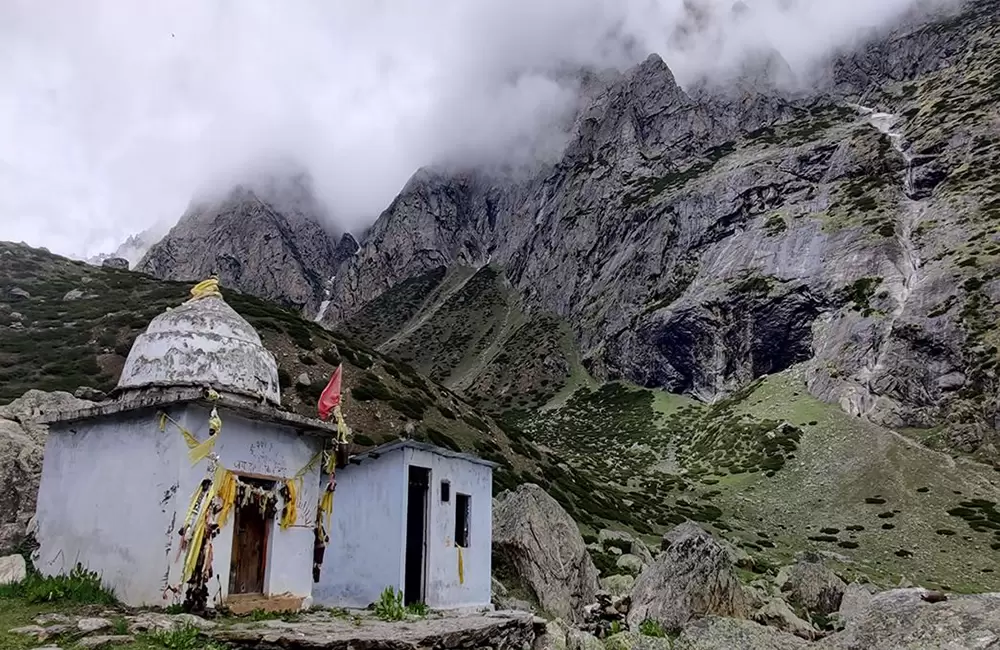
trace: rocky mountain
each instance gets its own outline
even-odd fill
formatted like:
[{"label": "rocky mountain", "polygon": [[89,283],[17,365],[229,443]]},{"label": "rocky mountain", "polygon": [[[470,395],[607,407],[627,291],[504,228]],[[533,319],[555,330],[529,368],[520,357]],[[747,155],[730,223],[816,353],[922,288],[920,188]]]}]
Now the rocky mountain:
[{"label": "rocky mountain", "polygon": [[307,177],[295,176],[238,186],[221,199],[195,203],[163,239],[150,247],[134,269],[162,279],[191,280],[217,273],[223,284],[313,315],[318,313],[331,281],[341,264],[357,251],[358,245],[352,236],[346,233],[337,238],[327,229],[325,213],[314,197]]},{"label": "rocky mountain", "polygon": [[[426,170],[417,173],[370,230],[359,252],[337,274],[323,322],[366,332],[371,344],[413,355],[417,364],[458,388],[475,385],[516,344],[553,348],[532,330],[515,333],[518,323],[538,324],[546,319],[566,328],[586,370],[599,381],[619,379],[712,401],[801,363],[808,392],[866,421],[899,429],[916,429],[948,448],[994,456],[998,435],[996,303],[1000,296],[995,196],[998,118],[995,104],[1000,2],[976,0],[936,20],[913,24],[832,61],[817,91],[790,93],[754,78],[737,86],[681,88],[657,55],[607,83],[580,113],[561,161],[526,180],[499,179],[477,171],[457,174]],[[558,377],[556,384],[568,382],[574,367],[561,353],[542,353]],[[493,276],[487,295],[480,291],[486,267]],[[434,362],[418,358],[432,338]],[[375,312],[382,326],[371,331]],[[783,67],[770,61],[763,72]]]}]

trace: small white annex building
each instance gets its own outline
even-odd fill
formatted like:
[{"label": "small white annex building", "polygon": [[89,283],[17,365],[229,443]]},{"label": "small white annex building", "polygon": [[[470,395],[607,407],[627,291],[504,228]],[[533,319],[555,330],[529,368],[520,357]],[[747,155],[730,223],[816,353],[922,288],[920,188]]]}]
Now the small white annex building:
[{"label": "small white annex building", "polygon": [[490,606],[491,487],[493,463],[407,440],[388,444],[334,465],[337,427],[281,410],[277,363],[252,326],[227,305],[213,283],[201,283],[189,301],[154,318],[132,347],[112,399],[87,409],[50,416],[36,517],[36,567],[47,576],[69,572],[78,564],[98,573],[124,603],[135,606],[161,606],[183,601],[195,609],[225,604],[235,610],[307,608],[313,602],[331,606],[367,607],[388,585],[404,591],[407,601],[420,600],[437,609]]},{"label": "small white annex building", "polygon": [[492,474],[495,463],[416,441],[400,440],[351,458],[351,463],[338,472],[334,521],[320,579],[313,593],[316,604],[331,606],[362,607],[376,600],[387,585],[402,591],[407,603],[419,601],[437,609],[486,606],[491,602]]}]

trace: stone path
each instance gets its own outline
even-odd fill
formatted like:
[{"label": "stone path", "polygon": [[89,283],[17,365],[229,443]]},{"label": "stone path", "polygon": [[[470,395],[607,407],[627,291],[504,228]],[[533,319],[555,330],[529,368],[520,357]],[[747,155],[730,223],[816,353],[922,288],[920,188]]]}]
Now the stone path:
[{"label": "stone path", "polygon": [[531,645],[534,638],[534,616],[523,612],[498,612],[470,615],[431,616],[421,619],[396,622],[385,622],[371,618],[336,617],[326,612],[317,612],[295,622],[273,620],[222,626],[206,631],[208,637],[241,647],[262,650],[412,650],[420,648],[433,648],[437,650],[468,648],[489,648],[493,650],[520,650]]}]

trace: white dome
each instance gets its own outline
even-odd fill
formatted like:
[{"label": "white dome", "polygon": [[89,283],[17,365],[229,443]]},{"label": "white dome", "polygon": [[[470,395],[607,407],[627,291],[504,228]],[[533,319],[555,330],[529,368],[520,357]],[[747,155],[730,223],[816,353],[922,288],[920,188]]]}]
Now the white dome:
[{"label": "white dome", "polygon": [[280,405],[277,359],[263,346],[257,331],[219,296],[207,296],[189,301],[154,318],[144,333],[137,337],[124,366],[117,388],[121,390],[176,386],[210,386],[217,390],[263,398],[276,405]]}]

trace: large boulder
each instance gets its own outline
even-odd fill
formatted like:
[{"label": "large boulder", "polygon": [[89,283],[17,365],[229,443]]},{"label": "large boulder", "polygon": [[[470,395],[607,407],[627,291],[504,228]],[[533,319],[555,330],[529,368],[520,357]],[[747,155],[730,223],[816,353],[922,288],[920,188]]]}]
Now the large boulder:
[{"label": "large boulder", "polygon": [[809,642],[771,627],[766,627],[752,621],[713,617],[708,617],[689,624],[682,632],[672,646],[672,650],[805,650],[813,646]]},{"label": "large boulder", "polygon": [[12,549],[19,545],[25,537],[28,525],[35,512],[40,479],[47,427],[35,421],[42,415],[58,411],[71,410],[92,406],[92,402],[78,399],[66,392],[46,392],[31,389],[21,397],[0,409],[0,504],[0,552]]},{"label": "large boulder", "polygon": [[628,616],[628,623],[634,630],[646,619],[656,620],[667,630],[679,629],[692,619],[704,615],[713,615],[746,618],[755,610],[753,597],[744,588],[737,575],[729,552],[708,533],[691,521],[673,529],[669,546],[637,579],[631,594],[632,606]]},{"label": "large boulder", "polygon": [[828,615],[838,611],[847,585],[815,556],[806,556],[803,560],[792,566],[782,568],[777,579],[778,586],[788,602],[810,612]]},{"label": "large boulder", "polygon": [[538,486],[525,483],[512,492],[503,492],[496,500],[493,513],[493,552],[495,569],[501,578],[508,582],[515,581],[533,594],[542,609],[551,615],[573,622],[581,620],[583,607],[593,602],[599,587],[598,573],[575,522],[558,503]]},{"label": "large boulder", "polygon": [[817,647],[826,650],[899,650],[940,648],[983,649],[1000,647],[1000,592],[974,595],[950,595],[947,600],[936,602],[925,600],[928,592],[918,588],[893,590],[873,595],[865,609],[849,619],[844,630],[823,640]]}]

